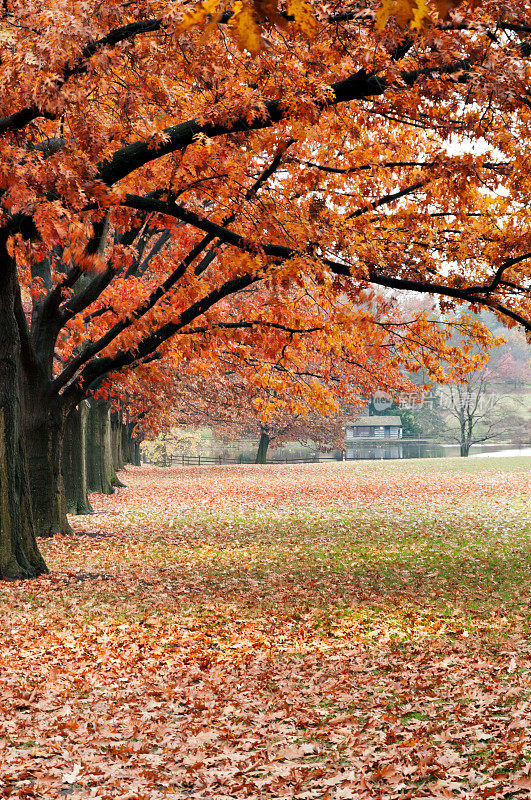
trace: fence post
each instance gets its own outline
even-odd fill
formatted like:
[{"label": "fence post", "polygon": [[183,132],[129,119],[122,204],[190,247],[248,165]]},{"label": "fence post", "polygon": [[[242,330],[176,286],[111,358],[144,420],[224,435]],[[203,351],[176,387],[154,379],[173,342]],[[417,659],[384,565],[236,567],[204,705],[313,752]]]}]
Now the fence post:
[{"label": "fence post", "polygon": [[198,460],[198,464],[200,467],[201,463],[201,456],[199,453]]}]

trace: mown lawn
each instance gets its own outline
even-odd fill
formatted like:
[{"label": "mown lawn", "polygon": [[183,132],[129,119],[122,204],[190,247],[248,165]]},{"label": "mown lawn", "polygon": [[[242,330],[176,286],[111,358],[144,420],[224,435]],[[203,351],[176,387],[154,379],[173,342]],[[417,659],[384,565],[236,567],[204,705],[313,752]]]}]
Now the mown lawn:
[{"label": "mown lawn", "polygon": [[531,795],[530,527],[529,520],[530,458],[481,458],[387,462],[128,470],[123,477],[129,487],[110,497],[92,496],[98,514],[73,519],[75,535],[41,542],[51,574],[30,583],[0,584],[0,689],[3,711],[0,721],[0,796],[48,798],[61,796],[157,800],[161,798],[404,798],[408,797],[521,798]]}]

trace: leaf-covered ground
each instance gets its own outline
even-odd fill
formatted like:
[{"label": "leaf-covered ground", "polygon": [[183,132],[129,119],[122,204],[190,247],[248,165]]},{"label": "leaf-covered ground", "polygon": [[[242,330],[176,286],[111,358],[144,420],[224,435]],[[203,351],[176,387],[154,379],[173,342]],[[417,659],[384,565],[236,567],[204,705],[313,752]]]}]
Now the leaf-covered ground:
[{"label": "leaf-covered ground", "polygon": [[530,600],[529,459],[442,461],[127,470],[122,476],[129,486],[111,497],[93,496],[96,516],[72,518],[76,535],[41,542],[52,574],[31,582],[1,584],[0,665],[0,797],[156,800],[164,798],[439,798],[523,798],[531,796],[531,687]]}]

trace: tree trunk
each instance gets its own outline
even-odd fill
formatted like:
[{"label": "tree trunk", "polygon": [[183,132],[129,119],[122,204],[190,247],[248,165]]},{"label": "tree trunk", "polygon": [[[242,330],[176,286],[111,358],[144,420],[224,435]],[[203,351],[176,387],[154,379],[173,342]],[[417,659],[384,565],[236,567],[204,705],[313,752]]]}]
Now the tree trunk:
[{"label": "tree trunk", "polygon": [[113,456],[113,464],[116,471],[123,470],[125,465],[124,463],[122,443],[122,423],[119,417],[116,419],[111,419],[112,448]]},{"label": "tree trunk", "polygon": [[87,469],[88,491],[106,494],[113,494],[115,486],[125,486],[119,480],[113,465],[110,408],[108,401],[100,399],[91,399],[87,429]]},{"label": "tree trunk", "polygon": [[270,437],[266,432],[262,430],[261,433],[258,449],[255,461],[255,464],[265,464],[267,452],[270,441]]},{"label": "tree trunk", "polygon": [[118,470],[124,469],[124,465],[122,453],[122,429],[121,412],[111,414],[111,446],[113,469],[115,474],[111,484],[118,487],[125,487],[126,485],[122,483],[116,474]]},{"label": "tree trunk", "polygon": [[112,463],[109,407],[107,401],[91,399],[87,424],[87,475],[88,491],[111,495],[115,490],[111,482]]},{"label": "tree trunk", "polygon": [[140,446],[141,440],[137,439],[133,441],[133,447],[132,464],[135,466],[141,466],[141,457]]},{"label": "tree trunk", "polygon": [[463,417],[460,421],[460,457],[468,457],[471,444],[471,437],[470,432],[466,424],[466,421]]},{"label": "tree trunk", "polygon": [[35,538],[21,420],[20,343],[19,331],[15,315],[16,281],[16,266],[6,250],[6,240],[0,240],[0,461],[0,580],[31,578],[47,572],[47,567],[38,549]]},{"label": "tree trunk", "polygon": [[65,490],[66,506],[67,512],[76,515],[82,515],[94,513],[88,497],[86,446],[86,434],[88,411],[88,404],[85,400],[66,417],[63,444],[62,471]]},{"label": "tree trunk", "polygon": [[28,444],[27,459],[35,532],[37,536],[48,537],[59,533],[65,535],[73,533],[66,515],[66,503],[61,465],[64,421],[63,411],[53,404],[48,404],[36,386],[25,382],[24,423],[25,440]]},{"label": "tree trunk", "polygon": [[133,435],[132,432],[134,429],[134,423],[130,422],[122,425],[122,451],[124,461],[135,466],[140,466],[141,462],[140,453],[140,444],[142,440],[142,435],[138,436]]},{"label": "tree trunk", "polygon": [[133,462],[132,441],[130,434],[130,427],[131,427],[129,423],[124,423],[121,428],[122,450],[122,457],[125,464]]}]

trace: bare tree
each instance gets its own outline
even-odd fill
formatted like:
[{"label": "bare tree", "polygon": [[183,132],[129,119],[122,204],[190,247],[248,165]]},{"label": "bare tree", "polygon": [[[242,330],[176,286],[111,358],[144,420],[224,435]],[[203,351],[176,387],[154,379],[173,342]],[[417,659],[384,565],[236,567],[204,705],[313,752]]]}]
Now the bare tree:
[{"label": "bare tree", "polygon": [[451,439],[459,444],[461,457],[468,457],[472,445],[516,433],[522,423],[513,409],[507,403],[507,398],[502,395],[489,392],[488,385],[493,379],[493,374],[487,369],[472,374],[462,383],[447,387],[443,400],[444,415],[447,419],[446,431]]}]

